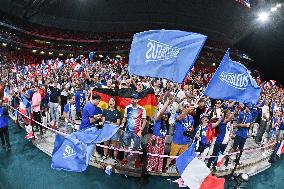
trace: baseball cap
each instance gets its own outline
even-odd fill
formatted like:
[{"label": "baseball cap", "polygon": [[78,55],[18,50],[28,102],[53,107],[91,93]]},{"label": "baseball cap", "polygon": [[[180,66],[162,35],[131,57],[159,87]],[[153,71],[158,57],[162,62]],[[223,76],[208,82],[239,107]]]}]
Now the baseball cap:
[{"label": "baseball cap", "polygon": [[131,98],[138,99],[139,97],[140,96],[136,93],[133,93],[131,96]]}]

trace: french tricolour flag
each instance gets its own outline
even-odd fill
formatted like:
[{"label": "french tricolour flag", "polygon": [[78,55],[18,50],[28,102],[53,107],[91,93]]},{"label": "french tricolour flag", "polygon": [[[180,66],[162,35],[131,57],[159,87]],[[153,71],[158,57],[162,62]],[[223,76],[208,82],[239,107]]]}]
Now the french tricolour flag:
[{"label": "french tricolour flag", "polygon": [[212,176],[212,175],[209,168],[205,165],[205,163],[197,158],[195,151],[196,144],[194,142],[183,154],[178,157],[176,161],[177,163],[177,167],[179,174],[183,180],[185,185],[186,185],[191,189],[224,189],[224,182],[225,182],[224,178],[219,178]]},{"label": "french tricolour flag", "polygon": [[283,140],[280,145],[278,149],[276,154],[279,156],[282,154],[284,154],[284,140]]}]

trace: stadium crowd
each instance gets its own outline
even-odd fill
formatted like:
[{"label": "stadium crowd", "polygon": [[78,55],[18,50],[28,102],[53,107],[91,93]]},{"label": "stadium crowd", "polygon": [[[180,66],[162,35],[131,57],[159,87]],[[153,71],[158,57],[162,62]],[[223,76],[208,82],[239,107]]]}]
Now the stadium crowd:
[{"label": "stadium crowd", "polygon": [[[198,63],[191,71],[183,84],[177,84],[163,79],[129,76],[127,70],[127,60],[123,58],[112,59],[106,56],[103,60],[91,60],[83,56],[63,60],[59,59],[47,59],[32,64],[20,62],[22,57],[13,57],[13,53],[3,59],[1,66],[0,79],[0,98],[6,103],[38,122],[51,128],[58,129],[69,134],[77,130],[94,126],[102,128],[103,122],[110,122],[120,127],[117,133],[108,141],[103,144],[107,146],[130,148],[134,150],[140,150],[162,155],[168,154],[171,158],[164,158],[156,156],[146,156],[146,170],[154,172],[168,171],[174,161],[171,157],[181,155],[194,141],[198,144],[196,150],[202,158],[211,154],[213,156],[205,162],[215,171],[218,155],[243,149],[248,137],[253,137],[256,143],[260,145],[283,137],[284,127],[284,96],[283,89],[272,81],[264,82],[257,75],[255,78],[262,90],[258,104],[246,104],[209,98],[203,95],[205,89],[216,69]],[[95,88],[100,88],[116,90],[124,88],[131,89],[130,103],[123,112],[119,111],[116,106],[116,98],[109,98],[107,109],[102,109],[98,106],[103,97],[92,92]],[[149,117],[144,107],[138,104],[140,92],[150,88],[154,89],[156,100],[156,112],[153,117]],[[31,138],[35,136],[40,137],[45,134],[45,130],[41,125],[24,118],[18,113],[16,123],[20,124],[23,119],[26,129],[32,126]],[[105,161],[110,158],[114,159],[115,163],[125,164],[128,160],[127,152],[120,158],[118,151],[114,150],[113,154],[105,147],[101,152],[101,161]],[[10,148],[7,120],[0,119],[0,134],[3,148]],[[137,156],[134,167],[142,166]],[[5,110],[1,105],[0,114],[5,114]],[[226,163],[230,162],[228,157]]]}]

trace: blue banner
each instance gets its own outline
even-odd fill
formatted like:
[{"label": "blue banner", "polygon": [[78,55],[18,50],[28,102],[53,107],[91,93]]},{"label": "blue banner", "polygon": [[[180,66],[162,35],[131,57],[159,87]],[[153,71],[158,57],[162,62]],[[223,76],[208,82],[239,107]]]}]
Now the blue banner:
[{"label": "blue banner", "polygon": [[52,155],[52,162],[51,166],[53,169],[69,171],[78,172],[82,172],[86,170],[89,163],[90,156],[92,155],[93,150],[96,143],[100,143],[109,140],[117,131],[120,128],[110,123],[105,123],[102,129],[98,129],[94,127],[84,130],[73,133],[69,135],[65,138],[63,136],[57,135],[55,139],[54,147]]},{"label": "blue banner", "polygon": [[189,72],[193,66],[196,59],[199,53],[203,46],[207,36],[195,33],[181,31],[175,30],[153,30],[135,34],[132,43],[129,58],[129,63],[128,70],[130,75],[148,76],[151,77],[164,78],[178,83],[182,83]]},{"label": "blue banner", "polygon": [[204,94],[214,99],[231,100],[238,102],[256,104],[260,96],[261,89],[260,88],[250,74],[249,70],[245,66],[240,63],[231,60],[229,54],[229,49],[225,55],[214,75],[208,85],[206,89]]}]

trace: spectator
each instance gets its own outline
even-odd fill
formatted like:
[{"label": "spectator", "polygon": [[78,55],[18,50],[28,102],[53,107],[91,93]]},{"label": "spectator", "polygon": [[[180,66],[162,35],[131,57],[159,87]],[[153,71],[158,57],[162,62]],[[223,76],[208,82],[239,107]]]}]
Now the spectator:
[{"label": "spectator", "polygon": [[[177,113],[176,116],[175,129],[172,142],[171,145],[171,149],[170,156],[175,156],[179,155],[185,151],[189,146],[192,142],[193,137],[194,137],[193,133],[194,129],[193,127],[194,123],[193,117],[189,114],[192,113],[194,109],[193,110],[194,107],[189,105],[189,103],[185,101],[182,105],[182,111]],[[172,162],[172,158],[168,158],[167,163],[165,168],[167,172],[167,170]]]},{"label": "spectator", "polygon": [[[109,108],[105,110],[103,110],[103,117],[102,121],[105,122],[109,122],[114,124],[118,126],[120,126],[121,116],[120,112],[115,108],[115,102],[114,98],[110,98],[108,105]],[[105,147],[106,146],[109,146],[110,143],[110,141],[113,148],[118,148],[118,144],[120,140],[121,136],[121,130],[119,129],[111,138],[109,141],[104,142]],[[104,148],[104,156],[102,157],[102,161],[104,161],[108,159],[108,148]],[[118,162],[118,151],[116,150],[114,150],[114,163],[117,164]]]},{"label": "spectator", "polygon": [[97,106],[99,103],[101,99],[102,98],[98,95],[92,95],[91,100],[88,102],[86,104],[83,109],[82,114],[82,122],[81,120],[80,130],[81,130],[94,126],[94,124],[99,122],[101,120],[102,116],[102,110],[98,107]]},{"label": "spectator", "polygon": [[204,100],[202,97],[198,102],[198,106],[195,110],[193,118],[194,118],[194,129],[196,129],[200,124],[200,118],[201,114],[204,114],[206,110],[205,106],[204,105]]},{"label": "spectator", "polygon": [[59,120],[58,109],[59,105],[61,102],[60,96],[60,92],[58,88],[57,89],[58,84],[57,81],[54,81],[49,87],[50,92],[49,93],[49,105],[51,117],[51,123],[54,123],[51,126],[55,128],[57,125],[58,127],[58,118]]},{"label": "spectator", "polygon": [[75,117],[76,113],[75,102],[75,96],[73,95],[68,95],[68,102],[64,107],[63,116],[65,120],[65,125],[66,131],[68,134],[72,133],[73,128],[75,128]]},{"label": "spectator", "polygon": [[[252,116],[250,110],[251,106],[252,108],[251,104],[246,104],[244,110],[245,108],[245,110],[239,113],[237,121],[237,130],[236,134],[232,147],[231,151],[229,153],[233,151],[236,152],[238,149],[240,152],[240,154],[238,154],[238,157],[241,157],[243,149],[245,145],[246,140],[248,136],[248,130],[251,125],[252,121]],[[227,158],[225,163],[226,167],[228,164],[229,158]]]},{"label": "spectator", "polygon": [[256,139],[256,143],[259,144],[261,143],[263,134],[264,134],[266,130],[267,132],[267,128],[270,116],[270,112],[268,104],[269,104],[268,101],[265,101],[265,102],[261,109],[262,114],[261,118],[261,122],[259,127]]},{"label": "spectator", "polygon": [[[147,151],[148,153],[164,155],[165,141],[165,137],[169,128],[169,121],[170,113],[166,112],[167,109],[169,105],[173,102],[173,98],[169,98],[165,103],[161,110],[158,112],[154,119],[154,122],[153,135],[149,141],[148,140]],[[163,166],[163,158],[154,156],[148,156],[147,159],[147,163],[146,167],[147,171],[162,172]]]},{"label": "spectator", "polygon": [[61,113],[63,116],[64,108],[67,103],[69,92],[67,84],[64,84],[62,88],[63,88],[60,95],[61,101],[61,105],[60,103],[61,107]]},{"label": "spectator", "polygon": [[233,117],[234,116],[229,109],[228,109],[224,111],[225,116],[221,115],[221,121],[218,127],[219,127],[219,132],[217,136],[213,150],[212,157],[208,161],[207,166],[210,168],[213,162],[213,171],[216,171],[217,160],[219,155],[224,153],[230,140],[231,135],[233,130],[232,128],[231,121]]},{"label": "spectator", "polygon": [[8,123],[8,111],[2,104],[2,100],[0,100],[0,136],[2,144],[2,148],[7,150],[5,151],[7,151],[11,149],[10,141],[9,140]]},{"label": "spectator", "polygon": [[[131,95],[131,104],[126,107],[124,115],[121,126],[124,127],[124,124],[126,124],[123,140],[124,145],[127,149],[130,145],[132,139],[134,143],[133,146],[133,150],[139,150],[141,146],[141,142],[142,132],[144,128],[146,125],[146,112],[144,108],[138,105],[138,101],[139,97],[138,94],[135,93]],[[125,153],[124,158],[121,162],[122,165],[126,165],[127,161],[126,157],[127,153]],[[140,162],[139,162],[136,157],[135,163],[135,167],[140,167]]]},{"label": "spectator", "polygon": [[39,132],[38,127],[40,127],[40,135],[44,134],[43,133],[43,129],[42,124],[40,124],[38,123],[42,123],[41,118],[41,106],[40,108],[41,102],[41,94],[39,93],[39,89],[37,85],[33,87],[34,89],[34,93],[32,97],[32,106],[33,116],[36,122],[35,124],[36,126],[35,132]]},{"label": "spectator", "polygon": [[75,91],[76,89],[75,98],[76,110],[76,114],[79,120],[80,118],[81,120],[82,114],[82,109],[85,103],[86,98],[86,94],[83,91],[79,85],[77,85]]},{"label": "spectator", "polygon": [[213,141],[213,136],[212,129],[213,129],[218,126],[221,120],[220,117],[216,123],[209,123],[209,116],[205,114],[201,114],[201,119],[200,117],[201,123],[197,128],[195,139],[198,141],[199,141],[198,149],[195,151],[197,151],[201,154],[205,155],[206,156],[209,150],[209,148],[211,144]]}]

